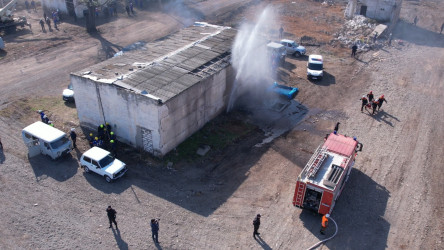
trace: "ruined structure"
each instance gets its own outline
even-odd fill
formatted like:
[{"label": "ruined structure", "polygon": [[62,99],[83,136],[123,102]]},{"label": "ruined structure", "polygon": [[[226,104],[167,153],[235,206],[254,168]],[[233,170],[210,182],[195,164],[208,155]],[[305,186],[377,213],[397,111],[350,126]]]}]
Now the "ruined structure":
[{"label": "ruined structure", "polygon": [[376,20],[380,22],[389,22],[396,23],[399,17],[402,3],[402,0],[349,0],[347,7],[345,11],[345,16],[348,18],[353,18],[354,15],[362,15]]},{"label": "ruined structure", "polygon": [[158,41],[144,45],[141,49],[127,52],[81,71],[71,74],[71,80],[75,93],[75,99],[79,118],[81,125],[95,130],[99,124],[109,122],[116,133],[119,140],[158,156],[163,156],[179,144],[226,108],[231,90],[234,74],[230,63],[231,55],[231,47],[236,34],[235,30],[225,27],[199,23]]}]

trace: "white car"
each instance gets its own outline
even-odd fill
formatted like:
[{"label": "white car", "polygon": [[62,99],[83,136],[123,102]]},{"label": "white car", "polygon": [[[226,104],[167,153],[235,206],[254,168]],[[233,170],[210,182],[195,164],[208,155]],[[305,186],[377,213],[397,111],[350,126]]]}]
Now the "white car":
[{"label": "white car", "polygon": [[310,79],[322,79],[323,77],[323,68],[324,70],[323,63],[323,59],[321,55],[310,55],[308,60],[307,67],[307,78]]},{"label": "white car", "polygon": [[80,159],[80,163],[86,173],[91,171],[105,177],[106,182],[111,182],[123,176],[127,172],[126,164],[119,160],[115,158],[107,151],[98,147],[93,147],[87,151],[82,155]]},{"label": "white car", "polygon": [[72,102],[76,101],[74,99],[74,91],[72,85],[73,84],[69,84],[67,89],[64,89],[63,92],[63,100],[67,102]]}]

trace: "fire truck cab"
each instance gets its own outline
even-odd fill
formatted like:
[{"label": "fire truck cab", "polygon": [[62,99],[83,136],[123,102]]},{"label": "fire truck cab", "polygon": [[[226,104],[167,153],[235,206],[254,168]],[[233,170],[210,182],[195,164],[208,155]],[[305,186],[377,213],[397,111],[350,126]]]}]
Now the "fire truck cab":
[{"label": "fire truck cab", "polygon": [[328,135],[324,143],[319,146],[298,177],[293,200],[293,205],[298,207],[312,210],[322,214],[332,213],[336,201],[340,195],[347,181],[354,163],[357,152],[362,150],[362,144],[353,138],[338,134],[335,132]]}]

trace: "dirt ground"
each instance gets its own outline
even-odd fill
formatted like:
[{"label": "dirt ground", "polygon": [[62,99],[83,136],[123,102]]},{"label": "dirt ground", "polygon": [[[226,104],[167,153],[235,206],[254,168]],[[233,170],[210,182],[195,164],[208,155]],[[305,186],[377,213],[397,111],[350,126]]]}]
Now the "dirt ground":
[{"label": "dirt ground", "polygon": [[[203,1],[183,1],[182,14],[160,11],[155,5],[143,10],[136,9],[137,16],[129,18],[123,13],[110,21],[99,20],[99,33],[92,35],[85,32],[82,21],[75,25],[70,19],[61,24],[58,31],[42,33],[37,22],[42,14],[40,7],[37,12],[25,13],[33,23],[32,32],[25,29],[14,34],[2,35],[7,47],[0,54],[0,135],[4,148],[0,153],[0,245],[3,249],[306,249],[326,237],[319,234],[321,216],[291,206],[296,178],[326,134],[331,132],[336,122],[341,122],[339,132],[356,137],[365,145],[357,160],[349,181],[332,214],[339,227],[337,236],[319,248],[328,249],[443,249],[444,171],[442,162],[444,131],[441,125],[444,121],[444,87],[442,83],[444,72],[444,37],[438,30],[444,20],[444,2],[437,0],[403,1],[400,21],[394,32],[392,46],[359,54],[357,59],[350,58],[350,49],[330,46],[328,42],[343,21],[344,0],[332,6],[309,0],[270,1],[276,8],[282,23],[286,24],[285,36],[298,39],[304,35],[316,38],[322,45],[307,47],[308,53],[324,54],[326,71],[325,80],[312,82],[305,79],[306,57],[289,59],[279,73],[280,82],[301,88],[295,102],[307,110],[303,119],[272,142],[256,147],[267,136],[259,130],[253,130],[246,136],[223,150],[191,162],[182,161],[167,169],[164,161],[152,159],[131,150],[125,151],[120,158],[129,165],[129,171],[122,179],[110,184],[98,176],[84,173],[79,167],[78,158],[87,148],[85,141],[66,159],[55,161],[40,156],[29,159],[20,135],[21,129],[39,118],[36,109],[45,109],[57,127],[67,132],[70,127],[79,127],[74,104],[64,104],[60,94],[69,82],[69,74],[105,59],[121,48],[137,41],[153,41],[181,28],[192,20],[203,20],[236,27],[243,20],[253,20],[256,12],[270,2],[265,1],[207,0]],[[359,98],[371,90],[378,96],[384,94],[388,101],[375,116],[361,111]],[[111,204],[116,210],[120,230],[109,229],[105,209]],[[151,239],[149,224],[150,218],[160,218],[159,244],[155,245]],[[255,241],[252,236],[252,220],[257,213],[262,214],[261,237]],[[238,111],[217,118],[229,120],[250,120],[249,114]],[[332,224],[327,230],[327,237],[336,231]],[[415,15],[420,19],[416,27],[411,24]]]}]

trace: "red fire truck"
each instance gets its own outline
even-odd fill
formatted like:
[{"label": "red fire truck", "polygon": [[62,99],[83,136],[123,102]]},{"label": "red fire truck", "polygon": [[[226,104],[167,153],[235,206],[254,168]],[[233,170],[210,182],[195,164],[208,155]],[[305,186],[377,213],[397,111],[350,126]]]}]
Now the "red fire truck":
[{"label": "red fire truck", "polygon": [[302,208],[313,210],[321,214],[331,213],[334,207],[336,201],[340,195],[347,181],[354,163],[357,152],[362,150],[362,144],[353,138],[335,133],[328,134],[324,143],[319,146],[298,177],[293,200],[293,205]]}]

